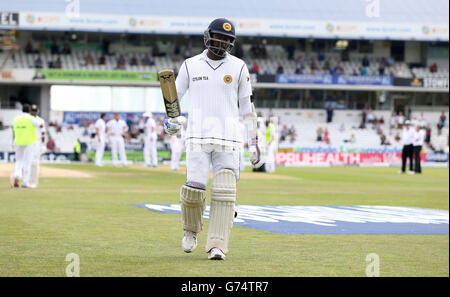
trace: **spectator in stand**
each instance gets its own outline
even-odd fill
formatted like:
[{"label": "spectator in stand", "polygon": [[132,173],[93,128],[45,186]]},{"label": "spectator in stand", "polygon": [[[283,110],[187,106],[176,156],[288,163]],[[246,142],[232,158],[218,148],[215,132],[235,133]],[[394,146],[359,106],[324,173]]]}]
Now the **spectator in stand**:
[{"label": "spectator in stand", "polygon": [[396,111],[392,111],[391,116],[389,120],[389,126],[390,130],[396,129],[397,127],[398,119],[397,121],[397,116],[395,112]]},{"label": "spectator in stand", "polygon": [[359,127],[360,129],[364,129],[366,128],[367,114],[366,110],[364,107],[361,113],[361,123]]},{"label": "spectator in stand", "polygon": [[255,61],[252,67],[251,72],[252,73],[259,74],[260,68],[259,66]]},{"label": "spectator in stand", "polygon": [[34,53],[34,50],[32,45],[31,42],[28,42],[25,47],[25,52],[26,54],[30,54]]},{"label": "spectator in stand", "polygon": [[142,65],[147,66],[151,66],[155,64],[153,60],[150,58],[149,54],[146,53],[143,58],[141,62]]},{"label": "spectator in stand", "polygon": [[430,66],[429,71],[432,73],[436,73],[438,71],[438,67],[436,63],[434,63],[434,64]]},{"label": "spectator in stand", "polygon": [[380,138],[381,145],[391,145],[391,144],[384,133],[381,133]]},{"label": "spectator in stand", "polygon": [[271,75],[272,73],[271,69],[270,68],[266,68],[266,70],[264,72],[265,75]]},{"label": "spectator in stand", "polygon": [[386,60],[386,63],[388,67],[391,67],[395,65],[395,62],[393,58],[392,57],[388,57]]},{"label": "spectator in stand", "polygon": [[174,56],[173,57],[175,61],[176,61],[180,60],[181,56],[181,49],[179,44],[175,44],[173,54]]},{"label": "spectator in stand", "polygon": [[138,65],[138,61],[136,55],[133,55],[130,60],[130,66],[136,66]]},{"label": "spectator in stand", "polygon": [[302,71],[303,69],[303,65],[302,56],[298,56],[296,60],[296,74],[298,71]]},{"label": "spectator in stand", "polygon": [[125,59],[123,55],[120,55],[118,59],[117,60],[117,64],[116,69],[125,69]]},{"label": "spectator in stand", "polygon": [[331,123],[333,118],[334,112],[333,107],[330,105],[332,104],[328,105],[327,109],[326,113],[327,111],[327,121],[325,122],[330,123]]},{"label": "spectator in stand", "polygon": [[368,69],[368,67],[367,66],[363,66],[362,68],[361,66],[360,75],[363,76],[367,75],[369,74]]},{"label": "spectator in stand", "polygon": [[364,56],[362,60],[362,66],[365,67],[369,67],[370,65],[370,64],[369,60],[367,56]]},{"label": "spectator in stand", "polygon": [[84,57],[84,66],[93,65],[94,65],[94,61],[92,56],[90,52]]},{"label": "spectator in stand", "polygon": [[419,118],[418,119],[418,123],[421,127],[425,128],[426,126],[426,122],[425,117],[423,112],[421,112],[421,114]]},{"label": "spectator in stand", "polygon": [[43,68],[43,63],[40,57],[41,56],[37,56],[36,60],[34,62],[34,67],[37,68]]},{"label": "spectator in stand", "polygon": [[403,112],[400,111],[398,114],[397,119],[397,127],[398,129],[402,129],[403,128],[403,124],[405,121],[405,117],[403,113]]},{"label": "spectator in stand", "polygon": [[54,63],[54,68],[59,69],[63,68],[62,67],[62,62],[60,57],[59,55]]},{"label": "spectator in stand", "polygon": [[103,54],[99,57],[98,64],[99,65],[105,65],[106,63],[106,59],[104,54]]},{"label": "spectator in stand", "polygon": [[289,134],[291,141],[292,144],[295,141],[296,137],[296,131],[294,126],[293,124],[289,130]]},{"label": "spectator in stand", "polygon": [[371,107],[368,108],[367,117],[367,123],[372,124],[374,124],[375,118],[374,113]]},{"label": "spectator in stand", "polygon": [[264,39],[263,38],[262,43],[260,46],[261,54],[261,58],[266,59],[267,59],[267,51],[266,47],[267,41],[268,40]]},{"label": "spectator in stand", "polygon": [[324,72],[326,73],[330,71],[331,65],[329,61],[327,61],[329,60],[325,61],[323,68]]},{"label": "spectator in stand", "polygon": [[323,139],[324,143],[328,144],[329,146],[330,142],[329,132],[327,128],[325,128],[324,131],[324,135]]},{"label": "spectator in stand", "polygon": [[287,46],[286,50],[288,54],[288,60],[293,60],[294,58],[295,49],[295,45],[291,43]]},{"label": "spectator in stand", "polygon": [[339,61],[336,66],[335,69],[335,74],[341,75],[344,74],[344,70],[342,66],[342,62],[340,61]]},{"label": "spectator in stand", "polygon": [[282,65],[279,65],[277,69],[277,74],[283,74],[284,73],[284,69]]},{"label": "spectator in stand", "polygon": [[434,152],[443,153],[448,145],[448,139],[442,132],[442,130],[438,130],[436,135],[431,139],[431,147]]},{"label": "spectator in stand", "polygon": [[445,111],[442,111],[440,118],[439,116],[439,121],[437,125],[438,130],[440,130],[446,126],[446,118]]},{"label": "spectator in stand", "polygon": [[71,53],[71,46],[70,48],[69,44],[65,43],[67,44],[64,44],[64,46],[61,52],[61,54],[68,55],[72,54]]},{"label": "spectator in stand", "polygon": [[51,45],[50,50],[52,55],[56,55],[59,54],[59,47],[53,39],[53,41]]},{"label": "spectator in stand", "polygon": [[316,61],[314,60],[311,62],[310,69],[311,67],[311,71],[315,72],[319,70],[319,68]]},{"label": "spectator in stand", "polygon": [[341,61],[346,62],[350,61],[349,50],[347,47],[343,52],[342,50],[341,57]]},{"label": "spectator in stand", "polygon": [[385,62],[383,61],[381,61],[379,65],[378,71],[380,76],[384,76],[385,74]]},{"label": "spectator in stand", "polygon": [[46,145],[48,151],[53,152],[55,152],[55,143],[53,139],[49,137]]},{"label": "spectator in stand", "polygon": [[430,147],[431,145],[431,139],[432,131],[431,126],[429,123],[426,125],[425,134],[425,144]]},{"label": "spectator in stand", "polygon": [[281,142],[285,141],[287,137],[289,134],[289,128],[288,130],[287,125],[283,125],[283,127],[280,134],[280,142]]},{"label": "spectator in stand", "polygon": [[316,141],[321,142],[323,139],[323,128],[320,126],[319,126],[316,131],[317,136]]},{"label": "spectator in stand", "polygon": [[323,52],[320,52],[318,57],[318,61],[321,61],[319,62],[324,61],[325,61],[326,58]]},{"label": "spectator in stand", "polygon": [[346,143],[355,143],[356,141],[356,137],[354,133],[353,132],[350,138],[351,139],[344,139],[343,142]]}]

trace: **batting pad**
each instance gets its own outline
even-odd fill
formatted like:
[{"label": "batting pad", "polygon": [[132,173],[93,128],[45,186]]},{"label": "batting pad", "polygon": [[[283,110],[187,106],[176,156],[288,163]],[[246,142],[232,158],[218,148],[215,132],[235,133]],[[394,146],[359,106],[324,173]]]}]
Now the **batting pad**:
[{"label": "batting pad", "polygon": [[190,231],[198,233],[202,230],[202,220],[203,212],[206,206],[206,191],[204,190],[193,188],[183,185],[180,191],[180,200],[182,216],[182,222],[183,230]]},{"label": "batting pad", "polygon": [[208,233],[207,237],[206,252],[215,247],[220,249],[225,255],[228,251],[228,244],[230,232],[233,224],[235,210],[234,210],[236,198],[236,177],[232,170],[222,169],[214,175],[211,187],[211,198],[210,215]]}]

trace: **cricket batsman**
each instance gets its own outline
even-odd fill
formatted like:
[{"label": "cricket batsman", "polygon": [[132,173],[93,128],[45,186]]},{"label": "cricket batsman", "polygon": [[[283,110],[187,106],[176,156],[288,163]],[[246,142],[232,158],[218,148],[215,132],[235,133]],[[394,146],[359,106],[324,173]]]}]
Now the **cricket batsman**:
[{"label": "cricket batsman", "polygon": [[[210,167],[212,167],[213,175],[210,191],[211,195],[209,225],[205,250],[208,254],[208,259],[223,260],[228,252],[229,238],[235,215],[236,185],[239,179],[240,164],[239,164],[241,144],[243,140],[239,122],[240,114],[248,125],[249,147],[253,167],[260,167],[263,163],[258,144],[256,125],[257,116],[253,105],[250,100],[252,89],[247,66],[244,61],[230,54],[236,38],[234,25],[228,19],[221,18],[213,20],[204,33],[204,42],[206,49],[200,54],[185,60],[182,64],[175,82],[177,95],[180,100],[189,89],[190,102],[186,135],[186,183],[180,188],[180,200],[182,215],[182,227],[184,231],[181,248],[187,253],[193,252],[197,246],[197,235],[202,229],[202,218],[206,205],[206,189],[210,175]],[[182,115],[164,120],[164,130],[170,135],[178,134],[185,119]]]},{"label": "cricket batsman", "polygon": [[30,180],[29,187],[32,188],[37,188],[39,181],[40,163],[41,155],[45,153],[46,148],[45,147],[45,122],[42,118],[38,116],[39,110],[37,105],[31,105],[31,109],[30,113],[33,117],[39,121],[39,127],[35,127],[36,141],[32,144],[33,148],[33,156],[31,164]]}]

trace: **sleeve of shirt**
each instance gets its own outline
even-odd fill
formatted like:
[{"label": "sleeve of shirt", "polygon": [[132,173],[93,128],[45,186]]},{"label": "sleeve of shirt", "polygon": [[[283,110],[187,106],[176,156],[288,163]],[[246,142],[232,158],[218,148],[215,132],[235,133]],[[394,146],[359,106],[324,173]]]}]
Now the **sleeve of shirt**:
[{"label": "sleeve of shirt", "polygon": [[38,118],[36,117],[32,117],[32,125],[35,127],[39,128],[41,125],[41,124]]},{"label": "sleeve of shirt", "polygon": [[42,118],[40,119],[42,127],[41,130],[42,133],[45,133],[45,129],[46,125],[45,126],[45,122]]},{"label": "sleeve of shirt", "polygon": [[178,96],[178,98],[180,101],[188,89],[189,87],[189,73],[188,66],[185,60],[182,64],[179,70],[178,75],[175,82]]},{"label": "sleeve of shirt", "polygon": [[239,111],[242,116],[246,115],[252,112],[250,96],[248,96],[246,97],[240,98],[238,99],[239,103]]},{"label": "sleeve of shirt", "polygon": [[238,94],[238,98],[243,98],[248,97],[252,95],[252,90],[249,72],[247,67],[245,63],[242,66],[239,77]]}]

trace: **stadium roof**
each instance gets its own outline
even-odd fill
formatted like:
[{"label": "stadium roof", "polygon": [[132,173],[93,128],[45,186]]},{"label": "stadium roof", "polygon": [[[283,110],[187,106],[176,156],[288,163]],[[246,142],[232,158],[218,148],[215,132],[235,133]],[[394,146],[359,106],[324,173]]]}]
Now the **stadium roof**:
[{"label": "stadium roof", "polygon": [[[241,21],[245,22],[243,35],[259,34],[264,36],[266,22],[272,24],[268,27],[284,26],[280,29],[286,31],[288,36],[307,36],[308,32],[297,29],[304,24],[310,26],[327,27],[328,32],[338,36],[344,33],[350,36],[352,32],[370,38],[372,32],[381,32],[385,35],[392,33],[401,39],[443,39],[448,40],[449,8],[449,1],[445,0],[322,0],[318,1],[304,0],[284,0],[280,1],[266,0],[238,0],[216,1],[198,0],[194,1],[174,0],[169,2],[150,0],[43,0],[38,1],[16,0],[0,0],[0,11],[21,13],[23,20],[19,27],[26,29],[40,28],[55,29],[52,25],[58,25],[55,21],[51,24],[38,24],[40,20],[50,17],[63,19],[78,13],[77,17],[97,17],[96,20],[73,21],[69,24],[61,21],[59,30],[74,29],[95,31],[102,28],[106,31],[129,31],[138,30],[140,26],[139,17],[151,17],[152,25],[162,20],[170,22],[182,22],[177,31],[184,33],[202,32],[187,23],[201,23],[202,27],[215,17],[227,17],[237,22]],[[175,33],[163,27],[147,26],[147,31],[153,33]],[[114,19],[118,20],[117,15],[126,18],[125,26],[117,24],[109,29],[105,24],[112,24]],[[311,36],[321,35],[318,30],[310,30]],[[267,31],[266,35],[284,35],[280,33]],[[441,36],[431,36],[438,30]],[[373,24],[386,26],[372,28]],[[106,21],[106,16],[110,16],[112,20]],[[92,27],[86,27],[87,21]],[[348,29],[339,31],[344,26]]]}]

